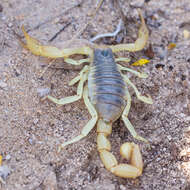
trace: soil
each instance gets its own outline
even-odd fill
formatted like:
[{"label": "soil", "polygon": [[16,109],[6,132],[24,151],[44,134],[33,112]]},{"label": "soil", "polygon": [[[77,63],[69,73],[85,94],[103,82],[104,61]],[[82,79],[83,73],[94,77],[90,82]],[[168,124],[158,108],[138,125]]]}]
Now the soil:
[{"label": "soil", "polygon": [[[70,0],[27,0],[0,0],[0,7],[0,127],[0,153],[3,157],[3,164],[9,167],[11,172],[5,179],[6,183],[0,185],[0,190],[46,190],[50,189],[59,190],[109,190],[154,190],[186,190],[190,189],[190,59],[190,38],[184,35],[184,30],[190,31],[190,5],[189,0],[172,1],[168,0],[135,0],[131,1],[119,0],[123,12],[127,19],[127,29],[120,32],[116,37],[100,39],[96,43],[103,44],[114,44],[131,42],[135,40],[138,32],[139,20],[137,8],[141,8],[150,32],[149,43],[143,51],[135,53],[119,53],[124,56],[128,56],[133,60],[125,66],[148,73],[149,77],[145,79],[139,79],[132,75],[128,75],[142,94],[150,94],[154,101],[153,105],[145,104],[137,99],[133,90],[129,88],[133,100],[128,119],[135,125],[136,132],[150,141],[151,149],[144,143],[133,139],[121,120],[115,122],[110,138],[112,145],[112,151],[115,155],[119,154],[119,146],[126,141],[132,141],[139,144],[142,152],[144,163],[143,175],[135,179],[123,179],[115,176],[105,169],[98,155],[96,145],[96,130],[92,131],[88,136],[79,142],[69,146],[58,154],[57,149],[58,145],[78,135],[83,127],[90,118],[89,114],[82,100],[60,107],[47,100],[42,101],[39,95],[47,90],[53,96],[59,98],[76,94],[76,86],[68,87],[68,82],[78,74],[80,68],[65,67],[63,60],[59,60],[44,72],[43,77],[41,74],[51,60],[33,55],[21,46],[14,32],[22,36],[21,26],[24,25],[31,35],[45,44],[54,45],[72,38],[83,25],[91,18],[89,13],[96,7],[97,1],[93,0],[78,1]],[[97,34],[113,32],[122,18],[112,1],[105,0],[94,20],[78,38],[89,40]],[[151,60],[148,64],[141,67],[136,67],[129,65],[138,59],[147,57]],[[71,23],[49,43],[48,41],[68,23]],[[170,43],[174,43],[175,48],[167,48]],[[65,69],[55,68],[57,64]],[[117,158],[122,161],[119,156]]]}]

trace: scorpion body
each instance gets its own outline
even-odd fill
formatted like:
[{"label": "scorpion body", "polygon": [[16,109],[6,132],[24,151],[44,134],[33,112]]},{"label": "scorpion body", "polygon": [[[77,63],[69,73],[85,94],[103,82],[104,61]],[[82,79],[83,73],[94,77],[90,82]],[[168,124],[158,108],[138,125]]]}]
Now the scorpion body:
[{"label": "scorpion body", "polygon": [[[78,100],[82,98],[92,118],[87,123],[83,128],[80,134],[74,138],[60,145],[59,150],[70,144],[77,142],[87,136],[92,129],[97,125],[97,147],[100,154],[100,157],[105,167],[115,175],[126,178],[135,178],[141,175],[143,168],[142,156],[140,152],[139,146],[133,143],[125,143],[121,146],[120,151],[122,157],[126,159],[130,163],[118,164],[118,163],[115,157],[111,152],[111,144],[107,137],[107,136],[111,134],[113,122],[121,116],[122,119],[125,125],[133,137],[144,142],[148,142],[147,140],[137,134],[134,128],[128,119],[128,115],[131,104],[131,97],[127,87],[127,85],[131,86],[134,90],[138,99],[148,104],[152,104],[152,100],[151,97],[142,96],[135,86],[126,75],[121,72],[125,71],[130,72],[141,78],[145,78],[148,76],[144,73],[141,73],[117,64],[118,61],[128,62],[128,59],[124,58],[118,58],[114,59],[113,53],[125,50],[133,52],[143,49],[148,39],[148,30],[142,15],[139,11],[142,24],[139,30],[138,38],[134,43],[113,45],[114,46],[99,46],[95,44],[92,46],[87,45],[75,48],[67,48],[59,49],[55,47],[42,45],[35,39],[28,35],[23,26],[22,28],[26,40],[26,44],[22,43],[24,47],[30,50],[33,54],[51,58],[64,58],[64,62],[75,65],[79,65],[85,62],[89,62],[91,65],[85,65],[77,77],[76,77],[70,81],[69,86],[78,83],[77,91],[76,95],[58,99],[48,95],[46,98],[55,103],[60,105],[64,105]],[[88,58],[79,60],[70,59],[69,56],[76,54],[88,55]]]},{"label": "scorpion body", "polygon": [[88,78],[88,82],[89,96],[92,103],[95,107],[97,112],[98,112],[100,118],[107,122],[112,122],[118,119],[118,118],[121,114],[126,104],[125,101],[124,97],[126,94],[126,87],[125,83],[117,66],[114,59],[113,54],[111,49],[102,50],[100,49],[95,49],[94,52],[94,59],[90,68],[90,72]]}]

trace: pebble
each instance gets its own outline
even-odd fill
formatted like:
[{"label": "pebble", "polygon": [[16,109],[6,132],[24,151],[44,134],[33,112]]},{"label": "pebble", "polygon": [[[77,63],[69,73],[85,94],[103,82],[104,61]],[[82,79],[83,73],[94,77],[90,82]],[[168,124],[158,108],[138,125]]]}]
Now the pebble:
[{"label": "pebble", "polygon": [[143,7],[145,0],[133,0],[130,4],[132,7],[141,8]]},{"label": "pebble", "polygon": [[190,32],[188,30],[184,30],[183,33],[184,39],[188,39],[190,36]]},{"label": "pebble", "polygon": [[13,23],[8,23],[8,27],[11,28],[13,25]]},{"label": "pebble", "polygon": [[36,125],[39,121],[39,119],[37,118],[33,120],[34,125]]},{"label": "pebble", "polygon": [[167,137],[170,142],[172,139],[172,138],[169,134]]},{"label": "pebble", "polygon": [[5,159],[8,160],[12,159],[11,158],[11,155],[9,154],[7,155],[6,155]]},{"label": "pebble", "polygon": [[50,88],[39,88],[38,87],[37,92],[40,97],[43,97],[49,94],[50,92]]},{"label": "pebble", "polygon": [[30,138],[28,140],[31,146],[32,144],[33,146],[33,140],[34,139]]},{"label": "pebble", "polygon": [[120,185],[120,189],[122,190],[126,190],[126,187],[124,185]]},{"label": "pebble", "polygon": [[4,89],[5,88],[7,87],[7,83],[6,83],[2,81],[0,81],[0,88]]},{"label": "pebble", "polygon": [[1,176],[3,180],[6,180],[7,176],[11,173],[11,171],[7,165],[2,165],[4,166],[0,166],[0,178]]},{"label": "pebble", "polygon": [[3,16],[0,18],[4,21],[8,18],[5,16]]}]

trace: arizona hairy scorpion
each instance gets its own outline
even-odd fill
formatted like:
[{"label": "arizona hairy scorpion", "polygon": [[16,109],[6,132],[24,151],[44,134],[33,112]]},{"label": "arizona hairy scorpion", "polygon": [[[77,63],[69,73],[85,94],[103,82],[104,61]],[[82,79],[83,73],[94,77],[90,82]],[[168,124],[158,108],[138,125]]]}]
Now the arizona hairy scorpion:
[{"label": "arizona hairy scorpion", "polygon": [[[79,100],[83,97],[86,106],[92,118],[85,126],[82,130],[80,135],[67,142],[60,144],[59,151],[67,145],[74,143],[82,139],[89,134],[96,124],[97,126],[97,147],[100,154],[100,157],[105,167],[115,175],[126,178],[136,178],[142,174],[143,166],[142,156],[140,152],[139,146],[133,143],[125,143],[121,146],[120,151],[122,157],[126,159],[129,163],[118,164],[118,163],[114,155],[110,152],[111,148],[110,142],[107,137],[107,136],[111,134],[113,122],[117,120],[121,115],[126,127],[134,138],[145,142],[149,142],[147,140],[137,134],[134,128],[127,117],[131,106],[131,97],[126,85],[131,86],[134,90],[138,99],[148,104],[152,104],[152,100],[150,96],[142,96],[136,87],[122,71],[127,71],[132,73],[141,78],[148,78],[147,74],[138,72],[120,65],[116,62],[122,61],[126,62],[129,60],[125,58],[118,58],[114,59],[113,53],[121,51],[128,51],[133,52],[142,50],[146,44],[148,37],[148,30],[140,10],[139,13],[141,20],[141,26],[138,35],[138,39],[133,43],[107,46],[105,45],[101,46],[97,45],[86,45],[79,48],[67,48],[61,49],[51,46],[43,46],[36,40],[27,34],[23,26],[22,29],[27,43],[22,45],[36,55],[52,58],[63,58],[66,63],[75,65],[79,65],[85,62],[89,62],[90,64],[83,67],[79,75],[70,81],[69,85],[73,85],[78,82],[77,94],[73,96],[57,99],[51,96],[47,96],[48,99],[56,104],[63,105]],[[68,57],[75,54],[87,55],[89,58],[77,61]]]}]

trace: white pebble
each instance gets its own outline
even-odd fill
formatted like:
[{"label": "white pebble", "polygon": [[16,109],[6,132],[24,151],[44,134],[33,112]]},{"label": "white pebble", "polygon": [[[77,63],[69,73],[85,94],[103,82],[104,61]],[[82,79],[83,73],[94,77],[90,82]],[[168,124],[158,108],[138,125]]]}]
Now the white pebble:
[{"label": "white pebble", "polygon": [[129,4],[134,7],[141,8],[144,4],[144,0],[134,0]]},{"label": "white pebble", "polygon": [[6,88],[7,87],[7,83],[6,83],[2,81],[0,81],[0,88]]},{"label": "white pebble", "polygon": [[4,165],[2,166],[0,166],[0,177],[2,177],[5,181],[7,177],[11,172],[11,170],[7,167],[9,166]]},{"label": "white pebble", "polygon": [[38,87],[37,92],[40,97],[43,97],[49,94],[50,90],[50,88],[39,88]]},{"label": "white pebble", "polygon": [[9,154],[7,155],[6,155],[5,159],[8,160],[12,159],[11,158],[11,155]]}]

